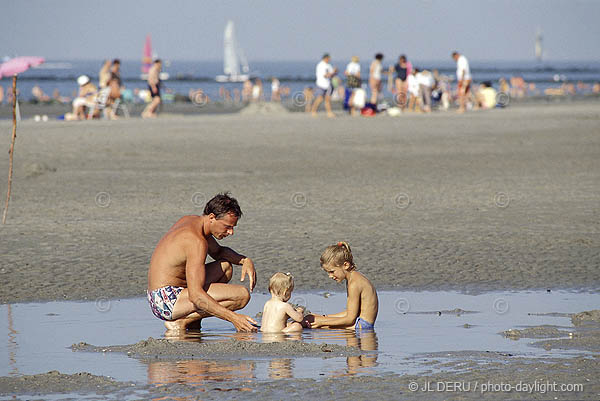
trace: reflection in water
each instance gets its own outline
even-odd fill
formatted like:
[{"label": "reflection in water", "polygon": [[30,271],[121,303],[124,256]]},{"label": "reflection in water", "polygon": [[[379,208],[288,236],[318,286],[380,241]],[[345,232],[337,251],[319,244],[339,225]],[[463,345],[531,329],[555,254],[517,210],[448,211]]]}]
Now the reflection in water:
[{"label": "reflection in water", "polygon": [[363,331],[359,332],[354,332],[352,336],[347,336],[347,345],[360,348],[363,351],[374,351],[367,353],[357,356],[351,356],[347,358],[347,375],[353,375],[365,370],[364,368],[371,368],[377,366],[377,360],[378,340],[374,331]]},{"label": "reflection in water", "polygon": [[269,363],[269,378],[274,379],[293,378],[293,363],[291,358],[274,358]]},{"label": "reflection in water", "polygon": [[[346,369],[331,372],[334,377],[355,375],[361,373],[367,373],[369,369],[377,366],[378,340],[375,331],[360,331],[336,329],[326,330],[307,330],[295,333],[231,333],[209,334],[198,331],[188,331],[182,334],[165,337],[172,341],[211,342],[220,342],[232,339],[240,341],[270,343],[279,343],[290,341],[316,340],[320,342],[333,343],[345,343],[349,347],[357,348],[366,352],[357,356],[350,356],[346,358]],[[239,381],[245,379],[249,381],[255,378],[256,362],[244,360],[231,361],[223,360],[192,360],[148,362],[148,375],[149,383],[158,386],[177,383],[186,384],[201,387],[209,382]],[[268,377],[273,380],[290,378],[294,378],[294,357],[269,359],[268,370]],[[205,391],[202,387],[198,391]],[[247,389],[242,387],[237,390]]]},{"label": "reflection in water", "polygon": [[347,368],[345,372],[333,372],[332,376],[350,376],[359,373],[365,373],[371,368],[377,366],[377,362],[378,340],[375,331],[359,331],[339,329],[340,330],[333,329],[329,330],[316,330],[312,332],[314,339],[323,340],[331,342],[336,340],[345,339],[347,346],[358,348],[363,351],[373,351],[356,356],[350,356],[346,358]]},{"label": "reflection in water", "polygon": [[[272,379],[276,379],[293,378],[293,363],[291,358],[275,358],[269,361],[268,376]],[[288,340],[297,341],[302,341],[302,333],[298,332],[293,333],[262,333],[262,342],[265,343],[283,342]]]},{"label": "reflection in water", "polygon": [[[165,361],[145,361],[148,365],[148,383],[160,386],[170,384],[185,384],[195,386],[201,386],[209,382],[237,381],[245,379],[250,380],[255,378],[255,363],[251,361],[205,360],[195,359],[191,360]],[[180,341],[201,343],[205,341],[214,342],[227,341],[228,337],[224,336],[205,335],[199,331],[188,331],[184,333],[164,336],[171,341]],[[232,336],[239,340],[252,340],[256,338],[240,335],[245,334],[253,335],[253,333],[237,333]],[[244,390],[243,387],[237,390]]]},{"label": "reflection in water", "polygon": [[8,303],[7,308],[8,329],[9,351],[9,364],[11,368],[9,375],[17,375],[19,374],[16,362],[16,352],[18,348],[18,345],[16,341],[16,335],[18,333],[13,327],[12,309],[12,305]]},{"label": "reflection in water", "polygon": [[209,382],[237,381],[245,379],[249,380],[254,378],[255,363],[251,361],[246,361],[240,360],[236,361],[216,360],[218,361],[196,360],[183,360],[179,361],[148,361],[148,378],[149,384],[160,386],[168,384],[185,384],[195,386],[201,386]]}]

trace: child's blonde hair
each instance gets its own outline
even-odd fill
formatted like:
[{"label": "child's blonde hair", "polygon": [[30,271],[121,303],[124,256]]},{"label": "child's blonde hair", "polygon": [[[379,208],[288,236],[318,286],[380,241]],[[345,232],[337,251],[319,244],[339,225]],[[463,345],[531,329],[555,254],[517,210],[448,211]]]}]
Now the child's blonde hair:
[{"label": "child's blonde hair", "polygon": [[294,287],[293,276],[289,273],[276,272],[270,279],[269,284],[269,291],[274,294],[278,296],[283,297],[287,294],[291,295],[291,293]]},{"label": "child's blonde hair", "polygon": [[356,266],[353,261],[353,256],[349,244],[346,242],[339,242],[335,245],[332,245],[327,247],[322,254],[320,258],[321,266],[326,265],[333,265],[339,267],[343,266],[346,261],[349,265],[348,270],[354,270]]}]

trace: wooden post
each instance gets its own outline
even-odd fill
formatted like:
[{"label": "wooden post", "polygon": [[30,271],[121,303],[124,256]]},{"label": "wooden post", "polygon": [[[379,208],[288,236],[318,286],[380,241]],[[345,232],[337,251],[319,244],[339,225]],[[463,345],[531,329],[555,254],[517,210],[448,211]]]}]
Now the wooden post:
[{"label": "wooden post", "polygon": [[9,152],[9,166],[8,181],[6,201],[2,220],[2,224],[5,224],[9,202],[11,190],[12,177],[13,163],[13,159],[14,147],[16,136],[16,112],[17,94],[16,90],[17,76],[16,73],[13,77],[13,85],[12,89],[13,99],[13,126],[11,144]]}]

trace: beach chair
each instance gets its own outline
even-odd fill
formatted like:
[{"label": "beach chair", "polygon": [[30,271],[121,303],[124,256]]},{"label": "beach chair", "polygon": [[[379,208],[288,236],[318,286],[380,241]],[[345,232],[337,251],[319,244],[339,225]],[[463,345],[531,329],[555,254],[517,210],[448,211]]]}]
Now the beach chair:
[{"label": "beach chair", "polygon": [[105,118],[107,117],[106,112],[106,106],[109,96],[110,92],[110,88],[107,87],[100,90],[96,96],[95,101],[89,108],[88,112],[87,119],[92,119],[96,111],[99,110],[103,113],[103,117]]}]

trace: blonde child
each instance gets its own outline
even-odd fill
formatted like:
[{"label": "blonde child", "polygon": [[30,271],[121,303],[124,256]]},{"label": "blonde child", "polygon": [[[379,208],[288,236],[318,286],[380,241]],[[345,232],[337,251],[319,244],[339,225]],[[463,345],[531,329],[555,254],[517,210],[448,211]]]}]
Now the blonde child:
[{"label": "blonde child", "polygon": [[375,288],[367,278],[356,270],[350,246],[345,242],[339,242],[338,244],[327,247],[320,258],[321,266],[330,278],[338,282],[346,281],[347,295],[347,306],[345,310],[339,313],[327,315],[312,315],[308,317],[312,328],[340,328],[362,330],[372,330],[378,313],[378,298]]},{"label": "blonde child", "polygon": [[[269,282],[269,288],[272,298],[265,303],[263,310],[261,331],[268,333],[276,333],[281,332],[286,333],[302,331],[303,327],[310,325],[305,321],[303,308],[295,308],[287,302],[290,298],[294,287],[293,278],[291,274],[278,272],[273,275]],[[288,317],[294,321],[288,323]]]}]

